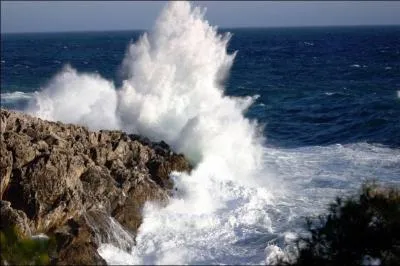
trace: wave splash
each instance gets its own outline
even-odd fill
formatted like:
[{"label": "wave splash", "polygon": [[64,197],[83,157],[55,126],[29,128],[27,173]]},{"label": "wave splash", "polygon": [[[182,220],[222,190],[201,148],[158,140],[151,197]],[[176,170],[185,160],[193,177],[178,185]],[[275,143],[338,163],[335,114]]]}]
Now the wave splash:
[{"label": "wave splash", "polygon": [[175,173],[173,177],[178,191],[167,208],[159,209],[148,202],[144,210],[144,220],[137,237],[137,245],[131,254],[125,254],[122,261],[115,261],[115,254],[123,252],[110,245],[104,245],[98,250],[109,263],[159,264],[208,263],[237,263],[239,259],[243,263],[265,260],[264,249],[255,249],[250,253],[245,239],[256,238],[258,231],[271,232],[271,222],[264,208],[271,203],[272,196],[265,188],[253,186],[258,183],[257,177],[262,169],[263,147],[262,131],[256,121],[251,121],[242,115],[254,101],[254,97],[229,97],[224,95],[222,83],[227,76],[235,56],[226,52],[230,34],[221,34],[204,19],[204,11],[186,2],[170,2],[162,12],[151,32],[142,36],[137,43],[130,44],[122,64],[124,79],[121,88],[116,88],[113,83],[96,74],[80,73],[68,66],[51,80],[47,86],[37,93],[26,111],[41,118],[85,125],[93,129],[119,129],[147,136],[154,140],[166,140],[175,151],[184,153],[196,166],[191,175]]},{"label": "wave splash", "polygon": [[36,116],[47,120],[62,121],[66,123],[73,123],[87,126],[93,130],[104,129],[116,129],[120,128],[120,123],[115,111],[118,103],[117,92],[112,82],[106,80],[97,74],[83,74],[79,73],[69,65],[66,65],[61,72],[52,79],[47,86],[34,94],[33,99],[28,105],[26,111]]},{"label": "wave splash", "polygon": [[[226,76],[233,62],[235,54],[229,55],[226,51],[226,46],[230,38],[229,34],[221,35],[203,19],[204,12],[197,8],[193,8],[186,2],[169,4],[159,17],[153,30],[149,35],[145,34],[137,43],[130,45],[123,63],[126,77],[120,92],[120,100],[118,110],[125,130],[141,134],[157,140],[164,140],[171,144],[177,152],[182,152],[193,162],[198,163],[210,155],[217,156],[222,158],[229,163],[228,168],[236,167],[238,161],[246,173],[256,166],[261,157],[261,134],[258,134],[256,125],[243,117],[243,112],[252,104],[252,98],[236,98],[224,96],[221,82]],[[226,160],[226,155],[231,153],[232,149],[236,149],[236,155]]]},{"label": "wave splash", "polygon": [[[243,169],[244,175],[257,167],[262,156],[262,134],[256,122],[244,118],[243,114],[254,101],[253,97],[238,98],[225,96],[221,84],[226,77],[236,54],[227,54],[226,49],[231,34],[218,34],[216,28],[211,26],[203,19],[204,11],[185,2],[173,2],[168,4],[158,19],[154,28],[149,34],[144,34],[136,44],[130,44],[122,64],[125,79],[121,88],[116,88],[112,82],[106,80],[97,74],[82,74],[68,66],[50,82],[48,86],[35,95],[33,103],[29,106],[27,111],[42,118],[86,125],[93,129],[120,129],[130,132],[144,135],[154,140],[165,140],[178,152],[182,152],[195,164],[210,155],[221,157],[228,163],[228,167]],[[233,148],[236,154],[227,159],[226,155],[231,153]]]}]

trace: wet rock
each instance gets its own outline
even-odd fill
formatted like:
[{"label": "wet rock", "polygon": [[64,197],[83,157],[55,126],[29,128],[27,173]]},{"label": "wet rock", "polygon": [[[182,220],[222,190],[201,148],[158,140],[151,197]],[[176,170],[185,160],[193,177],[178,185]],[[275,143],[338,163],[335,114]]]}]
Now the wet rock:
[{"label": "wet rock", "polygon": [[119,222],[132,232],[136,232],[140,225],[142,221],[142,209],[146,201],[150,201],[157,202],[160,204],[165,204],[168,198],[168,193],[164,190],[157,189],[159,186],[154,182],[148,182],[148,177],[142,176],[142,180],[133,186],[127,193],[127,197],[125,203],[116,207],[111,215]]},{"label": "wet rock", "polygon": [[1,220],[0,229],[1,230],[12,227],[16,227],[18,233],[20,237],[27,237],[31,235],[27,216],[26,215],[23,211],[13,209],[10,202],[1,200],[0,203]]},{"label": "wet rock", "polygon": [[[1,228],[14,225],[27,235],[42,233],[55,236],[59,247],[57,255],[53,258],[53,262],[60,265],[79,264],[106,264],[97,253],[99,242],[104,241],[107,230],[100,226],[110,224],[108,218],[113,219],[134,236],[142,221],[141,212],[146,201],[155,201],[165,205],[168,199],[169,191],[173,185],[169,177],[171,171],[190,171],[191,167],[183,156],[173,153],[165,142],[153,143],[146,138],[136,135],[131,135],[115,130],[104,130],[97,132],[91,132],[85,127],[42,120],[25,114],[1,109],[0,149],[1,153],[0,167],[1,183],[0,197],[1,201]],[[108,219],[92,214],[98,212]],[[94,225],[92,221],[98,221],[98,225]],[[97,217],[89,220],[88,217]]]},{"label": "wet rock", "polygon": [[146,164],[151,174],[151,178],[160,186],[167,189],[172,189],[173,183],[169,176],[169,174],[173,171],[183,172],[186,169],[190,168],[188,161],[181,155],[172,154],[169,160],[164,160],[157,158],[151,160]]},{"label": "wet rock", "polygon": [[91,227],[87,224],[85,219],[82,217],[78,220],[69,220],[67,224],[56,230],[55,235],[58,251],[56,257],[52,259],[52,264],[57,265],[106,265],[105,260],[97,253],[98,245],[96,241],[95,233]]},{"label": "wet rock", "polygon": [[[3,195],[7,188],[10,181],[11,171],[12,171],[13,161],[12,152],[8,151],[4,142],[2,138],[0,141],[0,152],[1,156],[0,165],[0,179],[1,177],[0,184],[0,199],[2,199]],[[2,134],[1,137],[3,137]]]}]

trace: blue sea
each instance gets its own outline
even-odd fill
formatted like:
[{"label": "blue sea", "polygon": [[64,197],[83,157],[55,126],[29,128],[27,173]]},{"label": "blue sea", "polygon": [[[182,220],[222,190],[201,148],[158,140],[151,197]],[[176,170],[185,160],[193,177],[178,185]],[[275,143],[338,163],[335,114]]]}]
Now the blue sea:
[{"label": "blue sea", "polygon": [[[258,94],[259,98],[246,115],[266,124],[264,132],[269,144],[287,147],[296,147],[314,145],[342,144],[360,142],[380,144],[396,148],[400,147],[400,27],[369,26],[367,27],[332,27],[221,29],[234,33],[227,51],[238,51],[237,55],[225,87],[227,95],[241,96]],[[13,109],[23,109],[30,94],[43,86],[68,63],[81,72],[95,72],[117,83],[121,83],[120,66],[129,41],[135,42],[143,32],[138,31],[122,32],[90,32],[3,34],[1,42],[1,79],[2,107]]]},{"label": "blue sea", "polygon": [[[326,204],[336,196],[356,191],[364,181],[374,179],[386,184],[400,184],[400,26],[264,28],[212,29],[202,17],[183,3],[169,6],[170,10],[180,10],[179,17],[193,26],[173,25],[173,16],[162,13],[154,30],[142,38],[144,31],[1,34],[1,108],[25,111],[46,119],[83,124],[93,129],[116,128],[145,135],[154,140],[166,140],[178,152],[184,153],[196,167],[194,173],[173,175],[179,192],[164,210],[150,203],[144,210],[144,221],[137,236],[137,245],[130,254],[118,248],[117,241],[103,244],[98,251],[110,263],[163,264],[246,264],[273,263],[276,256],[290,253],[292,240],[304,230],[304,217],[318,215],[326,209]],[[228,31],[232,36],[220,37]]]}]

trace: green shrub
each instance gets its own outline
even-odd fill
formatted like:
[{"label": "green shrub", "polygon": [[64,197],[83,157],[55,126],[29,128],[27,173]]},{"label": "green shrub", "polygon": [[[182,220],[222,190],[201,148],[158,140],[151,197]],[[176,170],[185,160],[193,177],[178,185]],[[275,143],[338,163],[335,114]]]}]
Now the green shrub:
[{"label": "green shrub", "polygon": [[371,263],[364,260],[368,257],[383,265],[400,265],[400,190],[397,188],[384,188],[373,183],[364,185],[357,196],[344,199],[337,198],[335,202],[330,205],[328,214],[324,216],[320,216],[318,221],[307,220],[308,229],[310,236],[299,239],[297,243],[298,251],[298,256],[296,262],[292,265],[361,265]]},{"label": "green shrub", "polygon": [[1,258],[1,265],[48,265],[50,262],[49,252],[53,250],[55,246],[54,240],[46,238],[37,238],[33,239],[29,238],[20,238],[18,231],[14,228],[8,228],[0,232]]}]

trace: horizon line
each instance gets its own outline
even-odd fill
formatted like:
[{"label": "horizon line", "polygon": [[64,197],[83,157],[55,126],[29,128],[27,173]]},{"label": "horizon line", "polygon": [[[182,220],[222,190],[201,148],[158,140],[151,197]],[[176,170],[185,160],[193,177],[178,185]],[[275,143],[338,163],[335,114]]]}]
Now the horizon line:
[{"label": "horizon line", "polygon": [[[339,28],[344,27],[342,28],[349,27],[400,27],[400,24],[353,24],[349,25],[303,25],[299,26],[295,25],[281,26],[247,26],[225,27],[217,27],[217,30],[236,29],[268,29],[291,28]],[[5,32],[1,31],[1,35],[10,34],[50,34],[55,33],[53,34],[60,33],[89,33],[112,32],[119,32],[142,31],[148,31],[151,29],[109,29],[105,30],[97,29],[82,30],[76,29],[78,30],[72,30],[50,31],[15,31]]]}]

